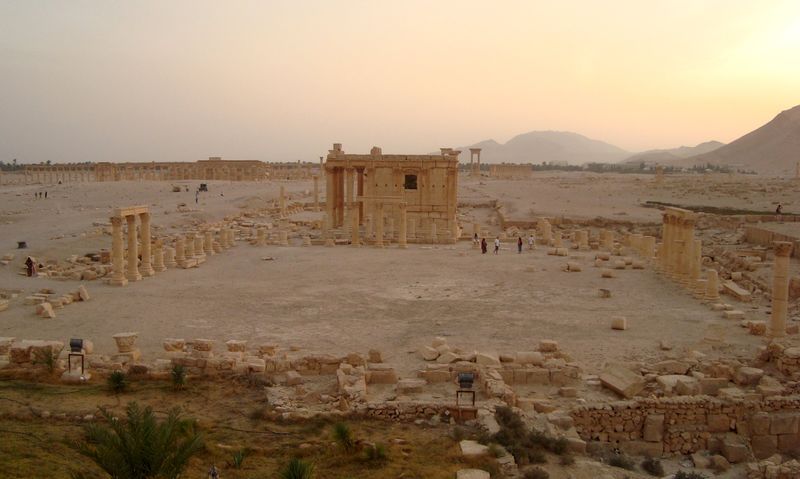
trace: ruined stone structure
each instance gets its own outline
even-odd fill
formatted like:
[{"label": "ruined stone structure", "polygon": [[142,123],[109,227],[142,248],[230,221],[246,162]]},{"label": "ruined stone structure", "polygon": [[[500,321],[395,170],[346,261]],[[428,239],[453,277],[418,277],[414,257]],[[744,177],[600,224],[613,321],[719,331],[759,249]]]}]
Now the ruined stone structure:
[{"label": "ruined stone structure", "polygon": [[788,307],[789,271],[789,261],[792,248],[792,243],[788,242],[775,242],[775,262],[773,274],[772,301],[772,310],[769,325],[768,333],[771,338],[779,338],[786,335],[786,326]]},{"label": "ruined stone structure", "polygon": [[458,160],[459,151],[444,149],[442,155],[384,155],[379,147],[373,147],[369,155],[346,154],[337,142],[329,152],[325,164],[326,192],[326,226],[329,231],[339,229],[353,237],[357,245],[361,240],[361,229],[366,240],[380,246],[387,240],[401,243],[454,243],[461,233],[456,220]]},{"label": "ruined stone structure", "polygon": [[470,148],[470,175],[474,177],[479,177],[481,173],[480,172],[480,164],[481,148]]},{"label": "ruined stone structure", "polygon": [[[142,275],[151,276],[155,273],[151,264],[150,239],[150,214],[147,206],[132,206],[134,207],[117,208],[111,217],[112,231],[112,252],[113,274],[109,284],[122,286],[131,281],[137,281],[142,279]],[[124,261],[123,231],[122,226],[123,220],[127,222],[128,263],[126,271]],[[140,217],[142,248],[142,265],[140,273],[138,260],[139,250],[136,222],[137,217]]]},{"label": "ruined stone structure", "polygon": [[659,269],[669,277],[689,289],[697,288],[695,281],[699,279],[701,274],[701,264],[695,264],[701,262],[701,251],[695,250],[700,247],[694,241],[694,228],[696,220],[696,214],[688,210],[670,207],[665,209],[663,214],[662,243],[659,252],[659,259],[658,263]]},{"label": "ruined stone structure", "polygon": [[491,165],[490,168],[490,177],[497,179],[528,179],[532,178],[533,174],[532,166],[529,164],[511,164],[501,163],[503,164]]},{"label": "ruined stone structure", "polygon": [[290,180],[310,179],[315,170],[310,163],[269,163],[253,160],[224,160],[219,157],[211,157],[207,160],[201,160],[193,163],[187,162],[139,162],[117,163],[106,162],[94,163],[42,165],[26,165],[24,172],[25,184],[46,184],[93,181],[154,180],[174,181],[183,180],[257,181],[269,179]]}]

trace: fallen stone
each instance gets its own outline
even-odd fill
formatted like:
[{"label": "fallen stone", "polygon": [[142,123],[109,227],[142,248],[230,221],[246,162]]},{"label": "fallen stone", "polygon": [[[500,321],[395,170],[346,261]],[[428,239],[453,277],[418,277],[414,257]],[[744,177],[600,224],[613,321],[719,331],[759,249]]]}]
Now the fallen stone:
[{"label": "fallen stone", "polygon": [[469,457],[472,456],[479,456],[488,454],[489,449],[488,446],[482,445],[476,441],[470,440],[462,440],[459,444],[462,455]]},{"label": "fallen stone", "polygon": [[614,330],[623,330],[623,331],[627,329],[627,319],[624,317],[613,317],[611,321],[611,329]]},{"label": "fallen stone", "polygon": [[611,366],[601,373],[599,377],[602,385],[626,398],[631,398],[641,391],[645,385],[644,379],[641,375],[621,366]]}]

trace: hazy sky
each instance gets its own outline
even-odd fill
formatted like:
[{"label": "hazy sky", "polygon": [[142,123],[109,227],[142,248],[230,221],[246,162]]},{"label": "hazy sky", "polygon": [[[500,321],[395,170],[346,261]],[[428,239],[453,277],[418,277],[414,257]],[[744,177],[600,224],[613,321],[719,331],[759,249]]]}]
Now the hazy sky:
[{"label": "hazy sky", "polygon": [[728,142],[768,121],[781,110],[800,104],[800,1],[702,0],[473,1],[458,0],[277,1],[195,0],[64,1],[0,0],[0,161],[188,161],[213,156],[281,161],[318,159],[335,142],[343,142],[346,152],[366,152],[374,144],[388,153],[420,153],[492,138],[502,142],[517,134],[533,130],[570,130],[632,150],[693,144],[712,139]]}]

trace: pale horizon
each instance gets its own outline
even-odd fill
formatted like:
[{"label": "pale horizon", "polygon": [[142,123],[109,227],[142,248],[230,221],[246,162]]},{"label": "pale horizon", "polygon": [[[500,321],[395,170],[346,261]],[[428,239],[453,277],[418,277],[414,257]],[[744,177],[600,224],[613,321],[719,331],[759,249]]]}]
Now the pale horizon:
[{"label": "pale horizon", "polygon": [[0,114],[0,161],[22,163],[100,161],[192,161],[212,156],[269,161],[316,161],[337,141],[350,153],[365,153],[375,144],[388,153],[428,153],[442,147],[458,147],[492,139],[502,143],[519,134],[538,130],[571,131],[633,152],[693,145],[712,140],[728,143],[771,120],[779,112],[800,104],[800,3],[789,1],[752,2],[717,1],[631,2],[594,3],[507,2],[497,6],[476,2],[231,2],[191,1],[118,3],[87,1],[56,3],[7,2],[0,5],[0,84],[4,99]]}]

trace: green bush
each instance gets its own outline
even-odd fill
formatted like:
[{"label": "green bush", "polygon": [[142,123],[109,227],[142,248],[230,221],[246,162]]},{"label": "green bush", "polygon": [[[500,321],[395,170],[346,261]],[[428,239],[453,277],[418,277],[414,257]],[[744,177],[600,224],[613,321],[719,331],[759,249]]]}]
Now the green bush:
[{"label": "green bush", "polygon": [[185,367],[179,364],[174,364],[171,370],[171,377],[173,388],[176,390],[181,390],[185,388],[186,384],[186,372]]},{"label": "green bush", "polygon": [[628,470],[634,470],[634,463],[632,459],[627,456],[623,454],[612,454],[608,460],[608,464],[612,466]]},{"label": "green bush", "polygon": [[118,394],[122,393],[127,389],[128,383],[126,375],[121,371],[114,371],[107,377],[107,383],[108,387],[114,394]]},{"label": "green bush", "polygon": [[365,450],[365,455],[367,462],[375,464],[380,464],[385,463],[388,459],[388,453],[385,445],[379,443],[375,443],[377,444],[367,446]]},{"label": "green bush", "polygon": [[279,473],[280,479],[312,479],[314,475],[314,468],[313,464],[297,458],[293,458]]},{"label": "green bush", "polygon": [[194,420],[181,418],[178,409],[173,409],[165,420],[158,421],[151,407],[140,408],[134,401],[127,405],[125,420],[118,419],[105,409],[100,410],[106,424],[94,423],[84,426],[84,439],[76,447],[79,453],[89,458],[111,477],[122,479],[177,479],[192,457],[204,448],[202,439],[197,431]]},{"label": "green bush", "polygon": [[344,423],[335,423],[333,430],[333,436],[336,443],[347,453],[353,453],[356,449],[356,444],[352,433],[348,425]]},{"label": "green bush", "polygon": [[240,469],[242,466],[245,459],[249,453],[249,450],[245,449],[241,449],[233,453],[232,458],[231,465],[236,469]]},{"label": "green bush", "polygon": [[646,457],[641,464],[642,469],[648,473],[653,476],[660,477],[664,475],[664,470],[660,460],[654,458]]}]

